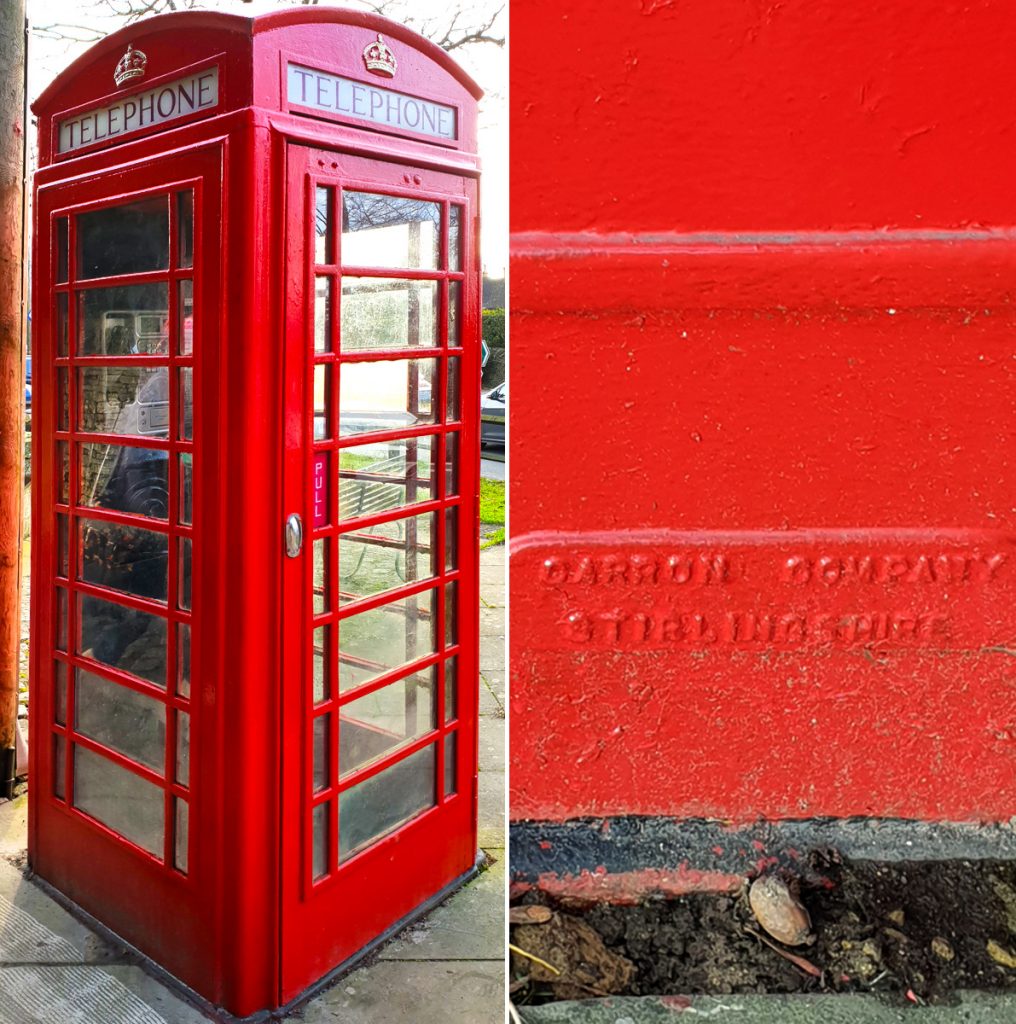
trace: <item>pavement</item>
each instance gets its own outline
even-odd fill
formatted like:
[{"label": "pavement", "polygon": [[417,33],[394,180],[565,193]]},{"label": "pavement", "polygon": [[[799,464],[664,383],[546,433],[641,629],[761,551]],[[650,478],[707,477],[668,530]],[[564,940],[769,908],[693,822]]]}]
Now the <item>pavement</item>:
[{"label": "pavement", "polygon": [[[492,863],[485,871],[422,919],[392,939],[362,967],[348,974],[285,1019],[315,1024],[499,1024],[504,1023],[505,861],[505,550],[503,544],[481,552],[481,613],[479,773],[479,844]],[[200,1024],[207,1018],[144,970],[126,950],[110,944],[73,917],[26,878],[27,795],[0,803],[0,1024]]]},{"label": "pavement", "polygon": [[481,477],[485,479],[505,481],[506,477],[506,465],[503,451],[498,453],[488,449],[481,459]]}]

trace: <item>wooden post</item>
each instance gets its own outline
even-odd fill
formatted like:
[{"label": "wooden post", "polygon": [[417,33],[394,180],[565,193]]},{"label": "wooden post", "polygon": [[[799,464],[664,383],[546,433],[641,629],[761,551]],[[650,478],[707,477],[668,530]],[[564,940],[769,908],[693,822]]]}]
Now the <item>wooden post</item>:
[{"label": "wooden post", "polygon": [[25,0],[6,0],[0,7],[0,795],[12,796],[15,770],[14,749],[18,702],[20,627],[25,365],[24,351],[25,295],[24,239],[25,235],[25,150],[26,128],[25,85]]}]

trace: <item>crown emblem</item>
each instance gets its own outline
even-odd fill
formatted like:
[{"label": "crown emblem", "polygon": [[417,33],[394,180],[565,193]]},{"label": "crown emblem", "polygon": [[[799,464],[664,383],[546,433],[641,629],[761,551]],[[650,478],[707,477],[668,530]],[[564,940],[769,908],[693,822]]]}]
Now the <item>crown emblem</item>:
[{"label": "crown emblem", "polygon": [[389,78],[394,77],[397,69],[397,60],[393,52],[384,41],[382,35],[378,34],[376,42],[372,42],[366,46],[363,52],[363,57],[367,70]]},{"label": "crown emblem", "polygon": [[114,75],[114,79],[117,86],[121,86],[126,82],[144,77],[147,63],[147,57],[141,50],[135,50],[129,43],[127,50],[117,65]]}]

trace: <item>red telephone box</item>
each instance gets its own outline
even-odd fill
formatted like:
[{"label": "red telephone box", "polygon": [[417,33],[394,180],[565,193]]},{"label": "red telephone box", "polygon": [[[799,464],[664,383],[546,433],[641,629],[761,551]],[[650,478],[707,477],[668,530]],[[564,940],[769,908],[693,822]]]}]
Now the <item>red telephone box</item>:
[{"label": "red telephone box", "polygon": [[168,15],[132,26],[96,44],[38,99],[40,166],[36,179],[33,301],[37,387],[34,420],[31,863],[36,874],[208,1000],[238,1015],[283,1006],[445,894],[474,870],[476,851],[479,329],[477,87],[442,50],[395,23],[347,10],[303,9],[253,18],[207,13]]}]

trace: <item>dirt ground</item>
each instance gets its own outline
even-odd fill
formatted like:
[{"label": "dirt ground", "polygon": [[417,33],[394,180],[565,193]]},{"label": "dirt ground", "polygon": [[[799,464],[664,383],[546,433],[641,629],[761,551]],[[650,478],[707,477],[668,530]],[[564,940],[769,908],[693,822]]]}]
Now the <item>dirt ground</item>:
[{"label": "dirt ground", "polygon": [[[583,909],[555,907],[538,894],[528,893],[519,903],[544,903],[555,911],[548,922],[514,926],[512,942],[530,956],[512,953],[516,1003],[612,994],[649,995],[878,991],[912,1004],[943,1002],[957,989],[1016,989],[1016,865],[1010,862],[839,863],[835,854],[817,858],[804,879],[791,880],[810,915],[815,937],[813,943],[792,948],[764,942],[745,895],[698,894],[635,906],[598,905]],[[534,960],[533,955],[561,972],[556,975]]]}]

